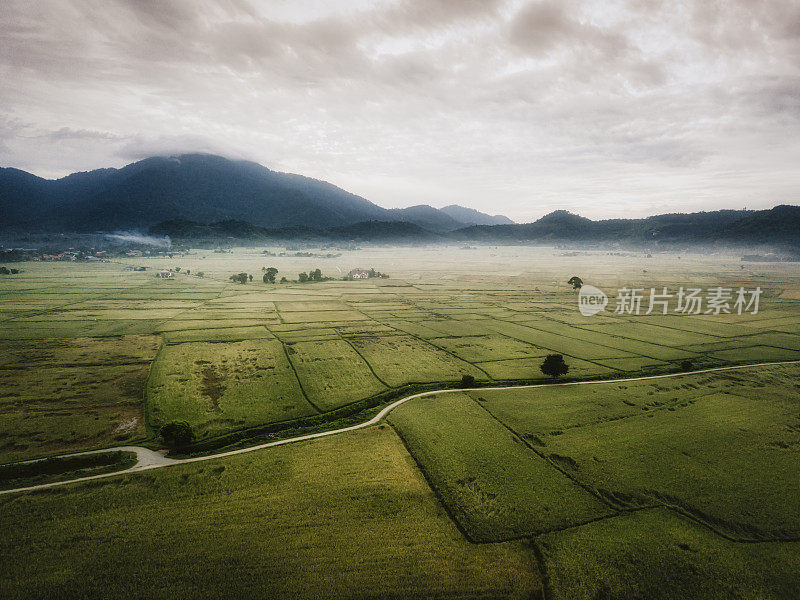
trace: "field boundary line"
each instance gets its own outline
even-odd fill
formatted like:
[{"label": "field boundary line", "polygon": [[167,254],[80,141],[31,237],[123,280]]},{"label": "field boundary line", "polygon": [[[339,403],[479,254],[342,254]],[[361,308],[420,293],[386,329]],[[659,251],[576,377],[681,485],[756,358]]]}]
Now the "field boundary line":
[{"label": "field boundary line", "polygon": [[[120,471],[62,481],[5,490],[0,490],[0,495],[45,489],[70,484],[177,465],[193,463],[242,454],[273,447],[321,438],[366,428],[377,424],[385,418],[391,411],[407,402],[415,399],[439,394],[481,391],[495,391],[570,386],[611,384],[636,381],[642,381],[694,375],[706,373],[763,367],[800,364],[800,359],[785,361],[778,361],[725,366],[663,374],[600,380],[590,380],[487,387],[455,388],[428,391],[410,395],[390,403],[368,421],[337,429],[303,435],[209,455],[177,459],[164,457],[164,461],[159,464],[138,464],[131,468]],[[107,448],[85,452],[73,453],[52,456],[47,458],[62,458],[81,454],[109,452],[124,449],[148,451],[146,448],[127,446]]]}]

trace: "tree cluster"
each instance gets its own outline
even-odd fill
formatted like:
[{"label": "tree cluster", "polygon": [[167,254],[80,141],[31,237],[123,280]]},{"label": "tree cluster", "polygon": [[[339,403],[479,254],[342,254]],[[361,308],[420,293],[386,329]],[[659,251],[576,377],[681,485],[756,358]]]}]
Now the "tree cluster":
[{"label": "tree cluster", "polygon": [[330,280],[331,278],[323,276],[320,269],[316,269],[307,273],[300,273],[298,276],[298,282],[302,283],[311,282],[318,282]]},{"label": "tree cluster", "polygon": [[278,269],[273,267],[262,267],[263,274],[263,283],[275,283],[276,276],[278,272]]}]

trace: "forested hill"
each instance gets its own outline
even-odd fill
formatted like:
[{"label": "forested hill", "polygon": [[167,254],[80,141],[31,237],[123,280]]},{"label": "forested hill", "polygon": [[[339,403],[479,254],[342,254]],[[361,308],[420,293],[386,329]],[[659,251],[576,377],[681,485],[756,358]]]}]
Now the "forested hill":
[{"label": "forested hill", "polygon": [[530,224],[492,225],[472,226],[445,233],[438,233],[408,222],[367,221],[344,226],[321,228],[294,226],[278,228],[263,228],[246,221],[234,220],[220,221],[207,224],[184,220],[165,221],[150,228],[152,234],[169,236],[174,239],[270,239],[320,241],[420,242],[545,243],[617,243],[641,246],[672,245],[685,245],[788,246],[800,249],[800,206],[781,205],[769,210],[755,211],[728,210],[685,214],[665,214],[642,219],[608,220],[595,221],[563,211],[556,211]]},{"label": "forested hill", "polygon": [[188,154],[179,156],[147,158],[118,169],[105,169],[73,174],[58,180],[47,180],[17,169],[0,167],[0,228],[5,229],[63,232],[85,232],[127,230],[143,230],[162,221],[179,219],[207,223],[229,220],[245,220],[256,226],[270,228],[293,227],[325,228],[347,226],[369,221],[398,221],[412,223],[431,231],[443,233],[476,223],[508,221],[505,217],[492,216],[461,207],[448,207],[448,211],[422,205],[399,209],[387,209],[329,183],[304,176],[274,171],[253,162],[231,160],[218,156],[203,154]]}]

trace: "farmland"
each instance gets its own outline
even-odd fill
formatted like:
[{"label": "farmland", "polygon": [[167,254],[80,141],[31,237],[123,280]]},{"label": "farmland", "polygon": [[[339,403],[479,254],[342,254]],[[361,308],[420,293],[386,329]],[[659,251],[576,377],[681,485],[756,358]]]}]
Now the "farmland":
[{"label": "farmland", "polygon": [[[792,598],[798,593],[796,540],[800,539],[798,365],[784,365],[647,380],[555,387],[439,393],[402,404],[376,427],[300,444],[21,495],[0,496],[3,558],[4,597],[42,597],[73,589],[78,597],[107,587],[109,596],[158,597],[224,580],[228,587],[213,594],[316,597],[391,596],[401,589],[407,597],[714,597],[721,589],[731,597]],[[563,381],[625,378],[712,367],[800,359],[800,268],[795,264],[741,264],[735,256],[616,255],[600,252],[564,257],[552,248],[501,247],[467,251],[454,248],[353,250],[323,263],[323,272],[337,275],[359,265],[390,273],[390,279],[262,284],[260,268],[273,265],[289,278],[318,266],[311,258],[265,257],[252,248],[221,255],[199,250],[172,259],[133,258],[123,263],[25,263],[21,274],[0,279],[0,464],[71,451],[135,444],[161,449],[160,425],[186,419],[205,448],[222,448],[231,433],[255,443],[267,428],[271,434],[332,428],[345,413],[354,423],[365,420],[387,402],[422,389],[453,388],[468,374],[482,387],[548,382],[538,368],[546,354],[562,353],[570,369]],[[740,287],[764,290],[758,314],[616,314],[581,315],[567,279],[574,274],[614,295],[618,287]],[[101,562],[106,567],[94,585],[83,581],[80,573]],[[254,273],[253,283],[237,284],[227,278],[238,271]],[[153,270],[181,266],[173,279],[157,279]],[[167,554],[182,577],[176,580],[161,559]],[[331,579],[336,569],[353,577],[349,585]],[[10,582],[32,579],[39,585],[23,591]],[[124,271],[126,265],[147,266],[146,272]],[[77,565],[76,576],[67,576],[66,564]]]},{"label": "farmland", "polygon": [[400,593],[409,598],[530,598],[541,588],[534,562],[521,541],[490,545],[471,545],[448,519],[394,432],[385,426],[327,439],[318,443],[284,447],[268,453],[256,453],[197,466],[184,466],[26,496],[0,497],[0,594],[3,598],[88,597],[165,598],[186,596],[224,598],[317,598],[390,597]]},{"label": "farmland", "polygon": [[[329,272],[342,272],[352,264],[379,264],[392,278],[310,284],[264,284],[257,280],[261,267],[271,260],[282,274],[311,269],[314,259],[266,258],[253,250],[220,255],[201,250],[171,259],[132,258],[129,263],[151,268],[144,272],[122,271],[122,264],[29,264],[22,275],[3,279],[0,298],[3,391],[0,406],[10,426],[0,431],[0,460],[14,460],[71,449],[103,447],[117,441],[147,438],[163,421],[188,419],[199,439],[318,414],[413,384],[450,384],[466,374],[490,383],[540,379],[538,366],[545,354],[560,353],[568,359],[571,378],[606,377],[643,372],[668,372],[687,359],[695,368],[800,357],[797,276],[790,267],[765,265],[744,270],[730,257],[692,257],[690,271],[674,256],[648,258],[600,254],[552,259],[553,250],[516,247],[489,251],[408,250],[405,261],[384,249],[348,253],[327,263]],[[618,286],[730,285],[764,289],[761,309],[757,315],[620,315],[609,311],[586,318],[575,309],[575,294],[563,281],[572,273],[588,273],[590,263],[593,281],[609,289]],[[151,272],[166,265],[183,267],[173,280],[157,280]],[[256,273],[255,282],[244,285],[229,282],[227,276],[242,270]],[[185,274],[204,270],[204,278]],[[70,354],[85,353],[81,361]]]}]

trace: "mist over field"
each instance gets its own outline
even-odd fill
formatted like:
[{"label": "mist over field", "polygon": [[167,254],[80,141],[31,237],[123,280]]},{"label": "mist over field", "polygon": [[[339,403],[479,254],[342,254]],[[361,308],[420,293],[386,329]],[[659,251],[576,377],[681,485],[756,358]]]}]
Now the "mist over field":
[{"label": "mist over field", "polygon": [[119,232],[112,234],[107,234],[107,238],[116,242],[148,246],[153,246],[161,248],[171,248],[171,241],[168,236],[160,237],[149,236],[134,232]]}]

